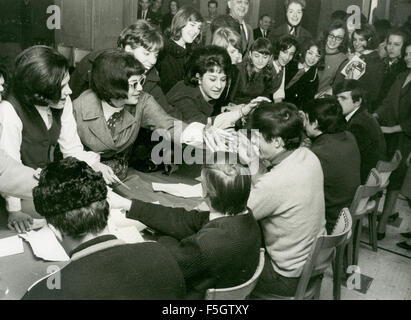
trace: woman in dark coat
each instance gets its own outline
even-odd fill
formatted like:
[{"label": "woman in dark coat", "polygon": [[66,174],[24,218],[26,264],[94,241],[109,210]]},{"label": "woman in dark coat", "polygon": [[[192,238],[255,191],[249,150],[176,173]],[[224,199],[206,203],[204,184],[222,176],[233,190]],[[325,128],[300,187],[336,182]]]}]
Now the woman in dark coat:
[{"label": "woman in dark coat", "polygon": [[393,212],[401,188],[406,174],[407,169],[406,162],[407,156],[411,151],[411,59],[411,43],[407,43],[406,47],[404,59],[407,65],[407,71],[398,76],[397,80],[392,86],[386,98],[380,107],[377,109],[376,114],[381,125],[384,133],[393,135],[395,134],[396,138],[390,140],[390,145],[387,146],[390,153],[397,149],[401,151],[403,158],[398,169],[392,173],[385,202],[382,216],[378,227],[379,239],[384,238],[388,219]]},{"label": "woman in dark coat", "polygon": [[324,56],[321,46],[312,41],[308,41],[302,49],[299,63],[291,63],[287,69],[286,67],[286,76],[285,101],[295,104],[300,110],[304,104],[313,99],[318,91],[319,78],[317,65]]},{"label": "woman in dark coat", "polygon": [[175,15],[172,21],[170,38],[166,41],[165,46],[158,63],[158,69],[160,77],[160,85],[164,93],[166,93],[179,81],[184,79],[185,67],[188,59],[192,44],[200,34],[203,19],[198,11],[190,7],[182,7]]}]

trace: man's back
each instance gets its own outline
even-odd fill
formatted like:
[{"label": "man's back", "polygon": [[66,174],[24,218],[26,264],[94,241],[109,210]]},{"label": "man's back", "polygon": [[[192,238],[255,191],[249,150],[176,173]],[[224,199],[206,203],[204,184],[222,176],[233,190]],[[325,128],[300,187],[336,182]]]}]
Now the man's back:
[{"label": "man's back", "polygon": [[257,220],[260,220],[264,236],[267,251],[271,258],[274,270],[286,277],[299,277],[312,246],[317,236],[325,233],[325,211],[323,185],[323,175],[321,165],[317,157],[307,148],[299,148],[259,179],[251,193],[248,204]]},{"label": "man's back", "polygon": [[354,136],[348,131],[332,134],[324,134],[316,138],[313,142],[311,150],[317,155],[321,163],[324,175],[324,187],[326,211],[326,224],[327,232],[330,234],[338,218],[340,210],[349,206],[355,194],[357,188],[360,184],[360,153]]},{"label": "man's back", "polygon": [[122,244],[102,249],[100,248],[108,243],[118,241],[113,235],[106,235],[84,243],[72,252],[72,260],[61,272],[61,289],[47,289],[47,278],[35,285],[22,299],[29,300],[42,300],[101,299],[105,300],[120,299],[159,300],[183,299],[185,294],[184,278],[177,263],[167,250],[159,244],[154,242],[148,242],[133,244]]},{"label": "man's back", "polygon": [[348,122],[347,130],[351,132],[355,137],[360,151],[361,159],[361,184],[365,183],[371,169],[374,168],[379,160],[386,160],[386,145],[384,136],[378,123],[362,106],[352,117]]}]

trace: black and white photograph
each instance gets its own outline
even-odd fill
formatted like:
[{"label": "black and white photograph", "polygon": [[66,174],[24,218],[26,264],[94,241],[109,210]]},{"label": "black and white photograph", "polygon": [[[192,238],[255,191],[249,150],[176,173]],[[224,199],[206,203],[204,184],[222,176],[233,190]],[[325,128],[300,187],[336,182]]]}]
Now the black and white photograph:
[{"label": "black and white photograph", "polygon": [[0,0],[0,300],[149,300],[155,304],[140,304],[156,318],[227,316],[249,317],[261,307],[274,307],[272,300],[411,300],[411,0]]}]

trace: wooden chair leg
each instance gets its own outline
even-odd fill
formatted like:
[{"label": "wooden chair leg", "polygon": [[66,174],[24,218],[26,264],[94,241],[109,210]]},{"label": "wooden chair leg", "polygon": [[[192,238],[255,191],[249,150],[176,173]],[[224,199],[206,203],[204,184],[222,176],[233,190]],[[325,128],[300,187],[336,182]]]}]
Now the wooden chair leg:
[{"label": "wooden chair leg", "polygon": [[334,300],[340,300],[341,298],[341,282],[343,263],[343,255],[345,247],[346,246],[341,246],[336,249],[336,254],[333,267],[333,296]]}]

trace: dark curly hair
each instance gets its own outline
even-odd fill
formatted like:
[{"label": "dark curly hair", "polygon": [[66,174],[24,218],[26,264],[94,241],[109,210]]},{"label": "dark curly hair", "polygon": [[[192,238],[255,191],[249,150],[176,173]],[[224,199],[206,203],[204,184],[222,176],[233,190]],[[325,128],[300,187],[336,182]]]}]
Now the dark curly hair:
[{"label": "dark curly hair", "polygon": [[294,104],[283,102],[274,104],[272,103],[264,102],[250,114],[248,123],[247,124],[247,130],[255,129],[259,131],[267,142],[271,142],[274,138],[279,137],[284,141],[284,148],[287,150],[295,150],[301,145],[303,130],[303,123],[301,117],[299,116],[298,109]]},{"label": "dark curly hair", "polygon": [[342,108],[338,101],[335,97],[325,97],[327,98],[315,99],[313,100],[303,106],[303,110],[308,116],[310,123],[318,121],[318,129],[322,132],[328,134],[333,134],[345,131],[346,129],[346,122],[344,117]]},{"label": "dark curly hair", "polygon": [[274,60],[277,60],[281,51],[286,51],[293,46],[297,49],[294,55],[294,58],[298,56],[300,47],[299,46],[298,41],[294,36],[290,35],[284,35],[272,44],[273,51],[272,49]]},{"label": "dark curly hair", "polygon": [[214,45],[209,45],[207,46],[201,47],[194,49],[192,54],[189,59],[187,66],[184,80],[186,85],[190,85],[195,87],[198,86],[198,82],[197,73],[201,77],[208,71],[213,72],[217,68],[224,72],[227,77],[227,83],[229,83],[230,79],[232,63],[229,55],[226,50],[218,46]]},{"label": "dark curly hair", "polygon": [[102,52],[92,63],[91,80],[90,86],[91,88],[101,100],[108,102],[112,99],[127,99],[129,86],[128,79],[134,75],[142,75],[145,71],[144,67],[133,55],[118,48]]},{"label": "dark curly hair", "polygon": [[83,236],[88,233],[95,233],[101,231],[106,225],[109,212],[109,207],[106,200],[107,194],[107,188],[104,180],[100,172],[95,172],[86,162],[78,160],[72,157],[69,157],[60,161],[50,163],[41,173],[38,186],[33,189],[33,198],[36,211],[46,218],[47,222],[50,223],[63,232],[75,238]]},{"label": "dark curly hair", "polygon": [[36,105],[41,106],[47,106],[53,103],[57,103],[61,98],[61,84],[69,69],[69,65],[67,59],[53,48],[39,45],[30,47],[22,52],[16,57],[14,74],[12,81],[12,90],[17,99],[23,104],[32,106]]}]

